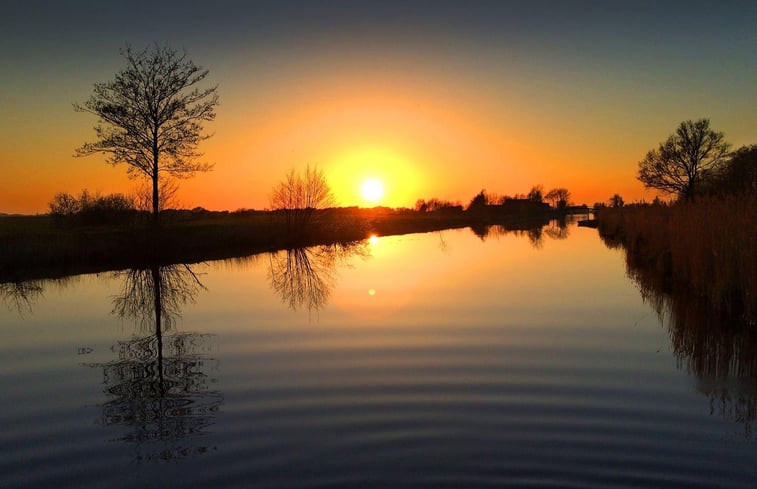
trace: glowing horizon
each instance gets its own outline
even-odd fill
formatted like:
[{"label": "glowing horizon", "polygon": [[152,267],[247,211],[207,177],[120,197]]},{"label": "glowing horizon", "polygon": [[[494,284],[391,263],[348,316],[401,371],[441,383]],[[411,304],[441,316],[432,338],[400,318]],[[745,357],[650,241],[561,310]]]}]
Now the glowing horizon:
[{"label": "glowing horizon", "polygon": [[[565,5],[507,2],[467,7],[441,0],[431,12],[418,2],[404,7],[353,2],[334,10],[304,2],[296,10],[275,4],[225,6],[207,12],[204,32],[193,28],[191,8],[157,7],[147,23],[134,7],[118,6],[103,12],[55,4],[42,11],[20,3],[9,6],[0,33],[0,61],[9,74],[0,93],[0,213],[42,213],[55,193],[89,191],[131,193],[137,183],[127,179],[124,167],[110,168],[101,156],[73,158],[74,149],[93,138],[94,117],[72,111],[70,103],[85,101],[96,82],[110,80],[124,64],[118,53],[126,38],[135,48],[158,42],[186,48],[189,58],[210,70],[207,85],[219,84],[218,119],[205,127],[213,136],[198,147],[215,169],[180,182],[178,205],[219,210],[268,207],[271,189],[291,169],[316,164],[323,169],[340,206],[370,206],[359,191],[363,181],[374,177],[386,187],[380,205],[411,208],[418,199],[436,198],[466,203],[482,189],[501,195],[525,194],[534,185],[569,188],[576,203],[593,204],[619,192],[627,202],[655,197],[636,180],[637,162],[685,120],[707,117],[734,147],[754,143],[757,115],[745,101],[757,99],[753,26],[757,20],[754,8],[746,11],[715,6],[690,6],[683,12],[671,5],[636,7],[587,2],[588,17]],[[92,32],[92,24],[113,27]],[[706,44],[708,50],[690,48]]]}]

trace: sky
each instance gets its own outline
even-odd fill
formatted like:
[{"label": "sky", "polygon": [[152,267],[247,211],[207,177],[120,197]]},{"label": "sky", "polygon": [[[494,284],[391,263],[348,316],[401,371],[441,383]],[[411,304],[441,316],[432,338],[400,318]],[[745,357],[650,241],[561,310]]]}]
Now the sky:
[{"label": "sky", "polygon": [[125,65],[119,51],[128,43],[138,50],[156,43],[185,51],[193,62],[210,70],[207,86],[217,84],[220,97],[216,120],[205,126],[213,136],[199,146],[204,161],[214,164],[214,170],[180,181],[179,206],[224,210],[268,208],[272,188],[291,170],[315,164],[323,170],[339,205],[374,206],[359,194],[365,179],[377,179],[385,187],[381,205],[413,207],[417,199],[437,198],[466,203],[480,190],[501,195],[526,194],[533,185],[569,188],[575,204],[602,201],[619,192],[627,202],[655,197],[636,180],[637,162],[672,133],[681,121],[707,117],[734,147],[757,142],[757,2],[504,1],[340,1],[272,2],[238,1],[124,2],[3,0],[0,21],[0,213],[42,213],[57,192],[133,192],[140,182],[128,179],[124,166],[107,165],[105,156],[74,157],[75,148],[94,139],[95,117],[72,109],[91,95],[94,83],[111,80]]}]

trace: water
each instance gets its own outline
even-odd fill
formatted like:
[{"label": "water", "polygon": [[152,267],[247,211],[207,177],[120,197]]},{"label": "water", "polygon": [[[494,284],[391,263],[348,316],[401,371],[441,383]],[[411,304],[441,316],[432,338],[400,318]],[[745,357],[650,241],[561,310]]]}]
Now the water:
[{"label": "water", "polygon": [[755,369],[744,368],[745,338],[712,341],[659,318],[648,292],[627,277],[622,250],[608,250],[592,229],[551,227],[536,233],[507,233],[494,228],[481,238],[468,229],[378,239],[346,247],[324,247],[230,261],[91,275],[26,284],[23,290],[4,283],[0,313],[0,487],[707,487],[754,487],[757,482],[757,442],[750,426],[755,413]]}]

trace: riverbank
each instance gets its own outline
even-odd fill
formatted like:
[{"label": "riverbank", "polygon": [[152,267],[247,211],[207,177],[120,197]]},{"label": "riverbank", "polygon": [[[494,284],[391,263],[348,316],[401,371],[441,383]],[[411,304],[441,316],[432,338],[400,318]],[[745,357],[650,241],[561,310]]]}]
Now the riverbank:
[{"label": "riverbank", "polygon": [[459,210],[427,212],[381,208],[370,209],[354,208],[335,208],[314,212],[309,226],[293,230],[287,227],[285,215],[280,212],[257,211],[227,212],[193,211],[171,211],[163,214],[163,223],[158,231],[152,228],[148,219],[142,218],[117,225],[85,226],[75,225],[47,216],[13,216],[0,218],[0,282],[62,277],[75,274],[100,272],[153,264],[190,263],[208,260],[229,258],[283,249],[362,240],[374,235],[380,236],[426,232],[465,227],[477,227],[498,224],[512,230],[524,230],[543,226],[556,216],[553,211],[527,212],[498,212],[495,208],[473,213]]},{"label": "riverbank", "polygon": [[678,203],[670,206],[660,205],[644,205],[602,209],[597,216],[599,233],[610,247],[621,246],[626,251],[629,272],[643,271],[644,275],[655,274],[657,283],[668,292],[683,290],[700,298],[721,314],[742,319],[753,326],[757,320],[757,224],[755,220],[757,196],[753,195],[703,197],[692,203]]}]

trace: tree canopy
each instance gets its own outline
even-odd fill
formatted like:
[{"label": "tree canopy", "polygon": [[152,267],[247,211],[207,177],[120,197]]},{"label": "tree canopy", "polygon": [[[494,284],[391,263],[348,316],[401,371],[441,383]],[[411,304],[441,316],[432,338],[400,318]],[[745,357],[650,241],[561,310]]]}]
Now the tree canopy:
[{"label": "tree canopy", "polygon": [[565,188],[554,188],[549,191],[544,197],[546,199],[551,201],[556,208],[563,209],[567,207],[569,203],[569,200],[571,195],[570,191]]},{"label": "tree canopy", "polygon": [[729,146],[724,139],[724,133],[711,130],[709,118],[695,121],[688,120],[681,123],[674,134],[672,135],[656,149],[649,151],[644,159],[639,162],[638,179],[648,188],[653,188],[667,193],[676,194],[681,198],[691,200],[694,196],[695,190],[703,174],[716,168],[728,154]]},{"label": "tree canopy", "polygon": [[170,48],[157,45],[135,53],[129,45],[122,52],[128,66],[116,74],[113,80],[95,84],[93,93],[83,105],[73,104],[76,111],[90,113],[100,117],[95,129],[96,141],[83,144],[76,152],[77,157],[100,153],[109,154],[108,162],[114,165],[125,163],[130,177],[144,176],[152,180],[152,208],[156,221],[159,210],[159,174],[164,173],[181,178],[191,176],[196,172],[209,170],[211,165],[196,161],[201,155],[196,149],[198,144],[210,136],[203,134],[203,122],[213,121],[218,100],[217,86],[202,88],[197,87],[207,76],[209,71],[194,64],[184,52],[180,53]]}]

